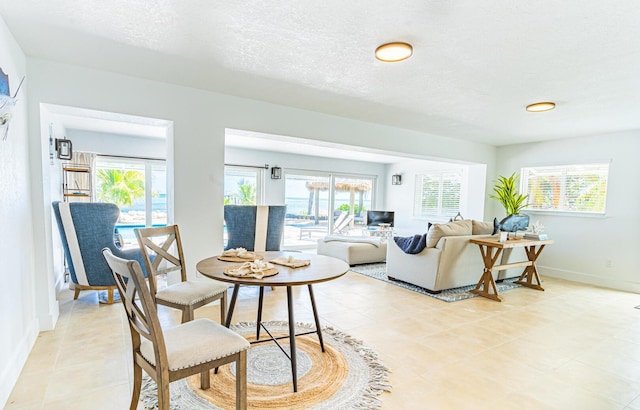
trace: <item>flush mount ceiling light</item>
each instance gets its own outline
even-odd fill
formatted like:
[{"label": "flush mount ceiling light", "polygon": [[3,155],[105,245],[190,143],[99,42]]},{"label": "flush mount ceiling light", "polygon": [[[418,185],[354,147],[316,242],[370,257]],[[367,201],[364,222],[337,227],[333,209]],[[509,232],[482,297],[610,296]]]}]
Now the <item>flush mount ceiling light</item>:
[{"label": "flush mount ceiling light", "polygon": [[375,52],[375,55],[378,60],[385,62],[396,62],[404,60],[408,58],[412,55],[413,49],[411,45],[407,43],[401,42],[392,42],[390,43],[384,44],[378,47]]},{"label": "flush mount ceiling light", "polygon": [[527,106],[526,110],[530,112],[542,112],[551,110],[555,108],[555,103],[551,102],[537,102],[539,103],[534,103]]}]

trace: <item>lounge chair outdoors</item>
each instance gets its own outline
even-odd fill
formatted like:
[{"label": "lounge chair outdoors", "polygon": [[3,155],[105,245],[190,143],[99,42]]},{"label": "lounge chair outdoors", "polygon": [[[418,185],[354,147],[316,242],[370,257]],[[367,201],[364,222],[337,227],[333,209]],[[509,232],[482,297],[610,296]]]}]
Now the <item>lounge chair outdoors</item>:
[{"label": "lounge chair outdoors", "polygon": [[[333,230],[333,234],[337,234],[348,235],[351,222],[355,219],[353,215],[349,215],[347,211],[342,211],[336,218],[334,221]],[[310,224],[307,226],[300,226],[300,238],[301,240],[305,234],[309,238],[311,238],[312,233],[317,232],[325,234],[329,233],[328,232],[328,225],[320,225]]]}]

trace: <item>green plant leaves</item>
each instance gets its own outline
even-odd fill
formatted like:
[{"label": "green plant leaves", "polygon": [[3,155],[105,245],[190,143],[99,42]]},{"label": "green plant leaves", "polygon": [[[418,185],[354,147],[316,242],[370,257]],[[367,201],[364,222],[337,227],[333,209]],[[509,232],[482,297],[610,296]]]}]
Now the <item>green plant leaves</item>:
[{"label": "green plant leaves", "polygon": [[519,176],[515,171],[510,177],[500,176],[494,187],[495,194],[490,196],[490,197],[499,201],[503,206],[507,214],[507,215],[518,214],[520,213],[518,212],[529,204],[525,201],[529,196],[519,193],[517,183]]}]

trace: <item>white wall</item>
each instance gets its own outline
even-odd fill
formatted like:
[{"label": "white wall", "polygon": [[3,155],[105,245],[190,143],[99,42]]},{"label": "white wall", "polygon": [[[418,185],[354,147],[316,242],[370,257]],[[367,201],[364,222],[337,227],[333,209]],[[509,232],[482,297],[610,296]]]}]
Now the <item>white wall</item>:
[{"label": "white wall", "polygon": [[[0,330],[3,334],[0,338],[0,408],[4,406],[37,337],[39,329],[35,307],[34,264],[33,259],[34,251],[31,212],[31,182],[29,166],[29,141],[27,129],[27,94],[29,80],[28,75],[18,96],[18,101],[14,108],[7,141],[0,141],[0,220],[2,224],[2,246],[0,246],[0,284]],[[26,75],[26,58],[9,32],[3,20],[0,17],[0,67],[9,77],[10,92],[14,94],[22,77]]]},{"label": "white wall", "polygon": [[[384,206],[386,183],[386,164],[323,157],[300,155],[276,152],[228,147],[225,150],[225,163],[241,165],[250,165],[259,166],[266,163],[270,166],[280,166],[284,173],[288,170],[306,170],[339,173],[349,173],[377,177],[377,184],[375,188],[378,198],[377,206]],[[270,170],[265,170],[264,189],[266,195],[264,204],[284,204],[285,196],[284,179],[270,179]]]},{"label": "white wall", "polygon": [[91,152],[104,155],[111,155],[137,157],[161,159],[166,159],[166,139],[132,136],[128,135],[93,132],[78,130],[66,130],[66,137],[71,140],[73,145],[73,151],[83,152]]},{"label": "white wall", "polygon": [[[609,287],[640,292],[640,279],[637,266],[637,253],[640,248],[640,214],[638,205],[640,201],[640,131],[625,133],[569,139],[542,143],[507,146],[498,149],[498,171],[500,175],[509,175],[522,167],[531,166],[573,164],[611,160],[607,195],[606,216],[600,217],[537,213],[529,212],[532,222],[539,220],[555,243],[545,248],[540,257],[539,264],[543,274]],[[504,215],[504,211],[496,201],[491,202],[496,215]],[[611,267],[607,267],[607,260],[611,260]]]},{"label": "white wall", "polygon": [[[41,124],[48,126],[52,141],[47,143],[48,161],[43,164],[43,173],[45,174],[49,184],[48,194],[52,200],[62,200],[62,161],[57,158],[55,148],[55,138],[62,138],[66,135],[64,127],[59,121],[56,116],[50,112],[46,104],[42,104],[40,114]],[[52,263],[52,269],[51,274],[56,293],[62,290],[64,286],[64,253],[58,229],[54,219],[50,228],[52,235],[52,247],[51,251]],[[50,143],[53,144],[52,151],[48,148]],[[47,190],[47,186],[43,185],[44,190]],[[51,159],[51,152],[53,152],[53,159]],[[54,313],[57,306],[53,306]],[[52,324],[47,329],[54,325],[52,320]]]}]

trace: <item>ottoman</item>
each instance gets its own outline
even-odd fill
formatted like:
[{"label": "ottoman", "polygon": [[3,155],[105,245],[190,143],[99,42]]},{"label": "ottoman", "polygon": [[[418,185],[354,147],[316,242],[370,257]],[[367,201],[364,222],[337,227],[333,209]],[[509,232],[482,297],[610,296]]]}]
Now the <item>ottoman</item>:
[{"label": "ottoman", "polygon": [[350,237],[328,236],[318,240],[317,249],[317,254],[334,257],[342,260],[351,265],[370,263],[383,262],[386,260],[387,242],[379,238],[357,237]]}]

